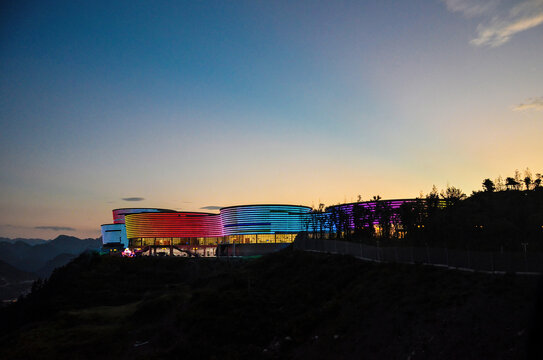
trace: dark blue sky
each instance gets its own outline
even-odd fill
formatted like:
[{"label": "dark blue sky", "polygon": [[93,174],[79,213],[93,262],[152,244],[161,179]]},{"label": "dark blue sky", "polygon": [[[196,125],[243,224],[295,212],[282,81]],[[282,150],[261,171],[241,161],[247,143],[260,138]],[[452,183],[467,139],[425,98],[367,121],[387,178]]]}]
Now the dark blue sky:
[{"label": "dark blue sky", "polygon": [[109,221],[111,208],[127,206],[122,197],[144,197],[138,205],[196,210],[204,206],[240,203],[279,202],[310,205],[322,202],[329,204],[379,194],[384,197],[409,197],[449,182],[470,192],[487,176],[508,175],[518,168],[542,171],[543,85],[543,0],[482,2],[471,0],[405,2],[385,1],[261,1],[231,2],[218,1],[36,2],[22,1],[2,5],[0,60],[2,75],[0,82],[0,166],[0,236],[55,236],[33,228],[37,226],[70,226],[80,235],[98,233],[98,224]]}]

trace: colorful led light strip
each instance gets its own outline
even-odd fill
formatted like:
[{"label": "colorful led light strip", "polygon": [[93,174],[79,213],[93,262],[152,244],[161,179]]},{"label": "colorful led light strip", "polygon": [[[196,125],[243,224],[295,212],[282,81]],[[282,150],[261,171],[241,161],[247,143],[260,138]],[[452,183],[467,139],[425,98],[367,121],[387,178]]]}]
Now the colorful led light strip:
[{"label": "colorful led light strip", "polygon": [[304,230],[302,218],[310,212],[311,208],[303,206],[289,205],[244,205],[222,208],[220,212],[225,236],[233,235],[254,234],[294,233],[297,233]]},{"label": "colorful led light strip", "polygon": [[[220,237],[233,235],[297,233],[301,231],[318,231],[327,222],[326,231],[335,231],[329,227],[334,227],[330,220],[336,211],[347,217],[350,228],[354,228],[355,221],[354,216],[355,206],[359,206],[367,220],[371,220],[376,226],[380,221],[379,206],[391,209],[390,222],[400,222],[399,210],[403,204],[410,203],[415,204],[421,199],[403,199],[401,200],[383,200],[344,204],[328,207],[325,213],[312,214],[310,207],[293,205],[245,205],[220,208],[220,214],[214,214],[194,212],[179,212],[172,210],[148,208],[126,208],[113,210],[114,224],[107,224],[102,226],[102,234],[105,244],[121,236],[123,244],[129,239],[138,238],[171,238],[176,237],[185,238]],[[442,200],[438,200],[437,207],[444,207],[446,203]],[[427,206],[425,201],[422,206]]]},{"label": "colorful led light strip", "polygon": [[[354,217],[353,212],[355,206],[362,206],[367,212],[368,210],[372,213],[373,219],[373,224],[377,226],[380,222],[379,214],[376,210],[378,206],[388,207],[391,211],[391,215],[390,222],[400,222],[400,209],[403,204],[415,204],[418,202],[422,201],[422,206],[426,207],[427,205],[425,199],[401,199],[399,200],[386,200],[351,203],[332,206],[326,208],[326,213],[329,214],[336,210],[342,212],[349,217],[350,227],[354,229]],[[437,203],[438,208],[442,208],[446,206],[446,201],[441,199]]]},{"label": "colorful led light strip", "polygon": [[146,213],[153,212],[151,213],[160,212],[175,212],[175,210],[164,209],[152,208],[118,208],[120,209],[115,209],[111,212],[113,212],[113,219],[114,223],[119,224],[124,224],[125,222],[125,216],[129,214],[140,213]]}]

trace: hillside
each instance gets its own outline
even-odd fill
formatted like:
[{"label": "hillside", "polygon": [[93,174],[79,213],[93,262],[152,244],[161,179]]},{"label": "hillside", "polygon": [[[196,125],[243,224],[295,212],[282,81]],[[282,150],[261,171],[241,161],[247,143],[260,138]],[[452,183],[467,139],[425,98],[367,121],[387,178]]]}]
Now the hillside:
[{"label": "hillside", "polygon": [[55,269],[64,266],[72,260],[78,256],[74,254],[65,253],[61,253],[45,263],[46,264],[35,272],[40,278],[44,279],[49,277]]},{"label": "hillside", "polygon": [[20,295],[25,293],[30,290],[32,284],[38,277],[36,274],[22,271],[0,260],[0,300],[16,299]]},{"label": "hillside", "polygon": [[541,314],[534,311],[537,278],[511,275],[498,276],[459,272],[412,265],[366,263],[350,257],[306,253],[288,250],[250,261],[223,261],[214,259],[158,258],[126,259],[85,254],[64,267],[55,271],[48,282],[36,287],[30,296],[0,312],[0,358],[27,358],[29,354],[39,354],[44,358],[58,359],[114,357],[124,359],[179,357],[194,359],[274,358],[353,359],[367,358],[512,359],[524,357],[533,324],[541,324]]}]

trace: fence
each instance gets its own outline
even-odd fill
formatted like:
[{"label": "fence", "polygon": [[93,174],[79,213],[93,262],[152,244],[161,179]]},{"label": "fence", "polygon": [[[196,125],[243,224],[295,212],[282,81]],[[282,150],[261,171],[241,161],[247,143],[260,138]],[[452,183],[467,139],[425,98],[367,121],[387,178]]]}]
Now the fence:
[{"label": "fence", "polygon": [[415,264],[417,263],[470,271],[476,271],[494,273],[506,273],[531,274],[535,275],[543,273],[543,253],[517,252],[486,252],[463,250],[455,250],[444,248],[420,247],[380,247],[351,242],[335,240],[312,239],[300,234],[294,243],[294,248],[302,250],[336,254],[349,255],[365,260],[381,262],[391,262]]}]

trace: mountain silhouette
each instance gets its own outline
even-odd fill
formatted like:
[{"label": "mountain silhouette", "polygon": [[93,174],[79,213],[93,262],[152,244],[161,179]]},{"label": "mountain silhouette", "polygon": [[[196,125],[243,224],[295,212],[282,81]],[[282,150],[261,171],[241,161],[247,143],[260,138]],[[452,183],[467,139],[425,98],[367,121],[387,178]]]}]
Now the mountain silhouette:
[{"label": "mountain silhouette", "polygon": [[30,245],[34,245],[46,243],[50,240],[39,239],[35,238],[17,238],[13,239],[2,237],[0,237],[0,242],[7,242],[9,243],[22,242],[26,243]]},{"label": "mountain silhouette", "polygon": [[0,259],[8,264],[13,266],[18,269],[29,272],[39,272],[49,261],[62,254],[74,255],[75,256],[87,250],[99,249],[102,244],[100,238],[96,239],[80,239],[76,237],[64,235],[61,235],[53,240],[42,240],[45,242],[33,241],[38,245],[29,245],[29,243],[21,240],[13,242],[7,241],[0,242]]}]

